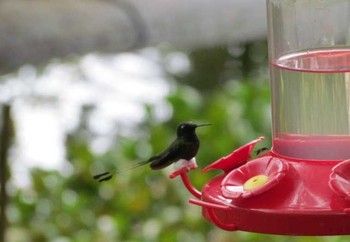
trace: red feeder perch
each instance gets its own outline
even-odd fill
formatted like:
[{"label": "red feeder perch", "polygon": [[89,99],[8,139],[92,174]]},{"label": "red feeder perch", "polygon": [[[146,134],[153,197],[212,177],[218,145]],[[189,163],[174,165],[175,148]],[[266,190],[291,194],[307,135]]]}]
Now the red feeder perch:
[{"label": "red feeder perch", "polygon": [[190,203],[201,206],[203,215],[206,219],[222,229],[231,231],[238,230],[264,233],[290,235],[339,235],[350,234],[350,50],[348,32],[348,21],[343,20],[350,17],[350,0],[330,1],[308,0],[267,0],[269,36],[269,49],[271,81],[273,136],[273,146],[271,150],[255,159],[251,159],[251,153],[257,142],[262,141],[261,137],[237,149],[230,154],[204,168],[203,173],[213,169],[223,170],[222,174],[213,178],[199,191],[192,186],[187,176],[188,168],[175,172],[172,177],[180,175],[185,185],[197,199],[190,199]]}]

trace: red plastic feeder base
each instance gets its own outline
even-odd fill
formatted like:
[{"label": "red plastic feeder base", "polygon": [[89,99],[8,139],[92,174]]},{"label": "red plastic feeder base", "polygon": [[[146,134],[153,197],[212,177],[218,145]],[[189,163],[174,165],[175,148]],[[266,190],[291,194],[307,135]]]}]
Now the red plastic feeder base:
[{"label": "red plastic feeder base", "polygon": [[[203,170],[224,168],[224,174],[215,177],[205,185],[201,192],[192,192],[198,199],[190,199],[191,203],[202,206],[202,213],[205,218],[220,228],[231,231],[238,230],[262,233],[286,235],[339,235],[350,234],[350,161],[317,161],[294,159],[279,156],[271,152],[252,160],[248,160],[251,151],[256,143],[263,138],[258,139],[236,150],[228,156],[223,158]],[[187,187],[191,187],[185,173],[181,175]],[[247,159],[242,163],[242,158]]]}]

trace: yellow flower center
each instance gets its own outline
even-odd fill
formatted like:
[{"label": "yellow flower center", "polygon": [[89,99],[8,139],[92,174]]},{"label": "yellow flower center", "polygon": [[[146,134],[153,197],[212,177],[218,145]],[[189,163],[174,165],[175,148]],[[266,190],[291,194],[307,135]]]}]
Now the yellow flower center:
[{"label": "yellow flower center", "polygon": [[250,191],[258,188],[262,186],[268,182],[268,176],[264,175],[258,175],[253,177],[252,177],[246,181],[243,185],[244,190]]}]

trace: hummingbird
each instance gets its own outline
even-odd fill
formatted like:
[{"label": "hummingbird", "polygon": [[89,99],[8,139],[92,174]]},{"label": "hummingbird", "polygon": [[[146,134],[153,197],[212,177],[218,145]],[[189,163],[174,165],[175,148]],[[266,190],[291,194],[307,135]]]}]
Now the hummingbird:
[{"label": "hummingbird", "polygon": [[[116,174],[139,167],[150,163],[150,168],[153,170],[159,170],[164,168],[181,159],[189,160],[196,156],[200,146],[200,142],[198,137],[195,131],[199,127],[211,125],[210,123],[196,124],[192,122],[182,122],[177,127],[177,136],[175,140],[169,145],[169,147],[159,154],[152,156],[148,160],[136,163],[136,165],[120,171],[114,172]],[[110,180],[113,176],[112,172],[105,172],[92,177],[100,182]]]},{"label": "hummingbird", "polygon": [[267,147],[263,147],[257,150],[256,151],[256,155],[258,155],[269,150],[269,148]]}]

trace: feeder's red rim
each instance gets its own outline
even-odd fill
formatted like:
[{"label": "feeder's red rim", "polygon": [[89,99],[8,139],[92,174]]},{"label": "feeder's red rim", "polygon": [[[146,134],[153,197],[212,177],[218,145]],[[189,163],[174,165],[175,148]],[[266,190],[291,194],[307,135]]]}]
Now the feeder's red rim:
[{"label": "feeder's red rim", "polygon": [[273,155],[275,157],[287,160],[290,162],[314,162],[320,164],[338,163],[339,163],[345,160],[343,159],[329,160],[325,160],[309,159],[301,158],[291,157],[285,156],[275,152],[273,148],[273,146],[270,151]]}]

